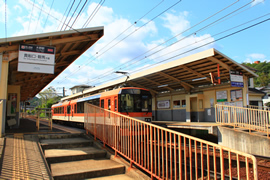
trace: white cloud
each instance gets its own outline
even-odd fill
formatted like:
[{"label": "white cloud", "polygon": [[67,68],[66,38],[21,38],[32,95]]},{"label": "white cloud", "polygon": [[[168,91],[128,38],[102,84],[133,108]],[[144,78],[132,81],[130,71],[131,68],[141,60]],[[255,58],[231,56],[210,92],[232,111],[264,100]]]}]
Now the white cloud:
[{"label": "white cloud", "polygon": [[253,59],[255,59],[262,60],[266,58],[267,57],[263,54],[253,53],[254,54],[250,54],[247,56]]},{"label": "white cloud", "polygon": [[189,12],[185,11],[177,14],[165,13],[165,17],[161,18],[164,20],[164,27],[169,28],[172,33],[172,35],[176,35],[182,32],[190,27],[190,22],[186,19],[188,15],[188,13]]},{"label": "white cloud", "polygon": [[253,0],[255,1],[251,3],[251,6],[254,6],[260,3],[264,3],[264,0]]},{"label": "white cloud", "polygon": [[248,57],[243,61],[246,63],[253,63],[255,61],[270,61],[268,60],[267,59],[266,55],[258,53],[251,53],[253,54],[249,54],[245,57]]},{"label": "white cloud", "polygon": [[22,13],[22,9],[21,6],[17,5],[16,5],[13,7],[16,12],[21,13]]}]

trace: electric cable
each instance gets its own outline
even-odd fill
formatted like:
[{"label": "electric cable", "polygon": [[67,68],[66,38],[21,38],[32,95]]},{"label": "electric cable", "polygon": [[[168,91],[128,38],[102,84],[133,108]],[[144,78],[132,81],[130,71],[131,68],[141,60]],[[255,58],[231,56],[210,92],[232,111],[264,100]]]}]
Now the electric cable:
[{"label": "electric cable", "polygon": [[33,11],[35,2],[35,0],[34,1],[31,12],[29,23],[27,33],[27,35],[29,31],[32,18]]},{"label": "electric cable", "polygon": [[67,26],[70,22],[78,8],[81,3],[82,0],[80,0],[80,1],[77,6],[69,20],[64,30],[65,31],[67,27]]},{"label": "electric cable", "polygon": [[101,0],[94,10],[86,21],[84,25],[83,24],[82,28],[86,28],[96,14],[102,6],[104,4],[105,0]]},{"label": "electric cable", "polygon": [[62,31],[63,26],[66,25],[65,23],[72,8],[76,0],[73,0],[73,2],[71,6],[65,19],[64,23],[63,23],[61,28],[60,31]]},{"label": "electric cable", "polygon": [[[171,38],[149,50],[132,59],[127,62],[124,63],[120,65],[115,68],[114,69],[118,68],[126,64],[129,64],[130,66],[130,62],[153,50],[162,45],[168,42],[178,36],[197,26],[207,20],[211,18],[220,13],[226,9],[230,7],[236,3],[240,1],[238,0],[234,2],[228,6],[222,9],[210,16],[206,18],[198,23],[187,29],[179,33]],[[113,71],[107,73],[107,75],[109,75],[115,70],[111,70]],[[191,35],[193,34],[195,33],[191,33]],[[146,56],[149,57],[149,56],[150,55]],[[105,74],[102,75],[105,76]],[[144,57],[143,59],[145,59]]]},{"label": "electric cable", "polygon": [[[187,29],[166,41],[160,44],[144,53],[122,64],[117,67],[118,68],[126,64],[128,64],[128,66],[132,66],[131,65],[140,61],[146,59],[146,57],[149,57],[171,46],[183,40],[192,35],[209,27],[222,19],[232,14],[248,5],[254,1],[252,1],[250,2],[241,7],[217,20],[212,23],[209,24],[200,29],[195,32],[192,33],[177,41],[162,49],[158,50],[155,52],[147,56],[146,56],[139,60],[130,64],[130,62],[143,55],[147,53],[169,41],[175,37],[198,25],[211,17],[212,17],[217,14],[229,7],[239,1],[237,1],[235,2],[223,9],[212,15],[200,22],[190,28]],[[103,74],[102,78],[113,73],[116,68],[115,67],[113,71]],[[91,82],[97,79],[98,78],[94,78]]]},{"label": "electric cable", "polygon": [[68,9],[68,8],[70,5],[72,1],[73,0],[70,0],[70,1],[63,15],[57,28],[58,30],[62,22],[63,18],[65,15]]},{"label": "electric cable", "polygon": [[[140,71],[147,68],[151,66],[152,68],[155,65],[157,65],[164,62],[175,58],[190,52],[198,49],[205,46],[221,40],[229,37],[234,35],[251,28],[266,22],[270,20],[270,18],[268,18],[266,19],[254,24],[239,30],[224,36],[212,41],[206,43],[197,47],[191,49],[176,55],[170,57],[158,62],[154,64],[150,64],[149,66],[145,67],[143,67],[132,72],[129,74],[134,73]],[[110,79],[94,85],[96,86],[102,84],[106,82],[114,80],[119,78],[120,77],[115,77]],[[269,15],[268,13],[267,15]]]},{"label": "electric cable", "polygon": [[45,0],[43,0],[43,1],[40,13],[38,19],[36,27],[35,32],[36,33],[38,25],[40,18],[43,7],[44,3]]},{"label": "electric cable", "polygon": [[[183,0],[179,0],[168,8],[163,11],[150,20],[145,23],[137,29],[126,36],[115,44],[106,50],[102,53],[100,54],[96,57],[94,57],[94,59],[86,63],[83,67],[92,62],[99,57],[114,47],[128,37],[143,27],[148,24],[152,21],[158,17],[162,14],[164,13],[176,5],[182,1]],[[79,69],[73,73],[72,74],[72,75],[79,71],[81,69]]]},{"label": "electric cable", "polygon": [[[157,7],[165,0],[163,0],[161,1],[155,6],[146,13],[144,15],[134,22],[134,24],[132,24],[127,28],[123,31],[117,36],[104,46],[101,48],[101,50],[108,46],[110,44],[119,37],[123,34],[135,24],[143,18]],[[87,61],[88,61],[89,64],[89,59],[86,59],[83,63]],[[79,70],[80,70],[80,66],[79,65],[79,69],[75,70],[76,72],[74,74]],[[83,67],[87,65],[85,65],[81,64],[83,65]],[[93,61],[92,59],[91,63]]]},{"label": "electric cable", "polygon": [[51,6],[50,5],[49,15],[48,13],[44,26],[43,31],[44,33],[44,28],[46,27],[47,21],[52,8],[53,4],[54,4],[54,0],[53,0]]},{"label": "electric cable", "polygon": [[71,29],[76,21],[83,10],[88,0],[86,0],[82,7],[77,15],[75,19],[70,27],[70,29]]}]

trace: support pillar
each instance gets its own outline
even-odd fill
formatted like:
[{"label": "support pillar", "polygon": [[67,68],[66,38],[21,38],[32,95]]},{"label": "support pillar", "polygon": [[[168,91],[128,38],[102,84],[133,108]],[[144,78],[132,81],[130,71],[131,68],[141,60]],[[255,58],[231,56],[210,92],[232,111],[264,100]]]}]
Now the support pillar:
[{"label": "support pillar", "polygon": [[3,61],[3,55],[1,52],[0,57],[0,65],[1,69],[0,74],[0,101],[2,101],[1,105],[0,106],[0,137],[3,137],[5,133],[6,114],[6,107],[7,97],[8,79],[8,72],[9,62],[7,61]]}]

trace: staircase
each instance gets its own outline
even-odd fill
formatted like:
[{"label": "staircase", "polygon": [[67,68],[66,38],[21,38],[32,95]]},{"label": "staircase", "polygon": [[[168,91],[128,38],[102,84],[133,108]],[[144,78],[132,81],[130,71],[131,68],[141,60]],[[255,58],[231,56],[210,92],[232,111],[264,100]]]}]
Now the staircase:
[{"label": "staircase", "polygon": [[125,165],[119,163],[108,158],[107,155],[107,151],[104,150],[95,146],[94,145],[93,141],[81,135],[72,135],[62,136],[52,135],[40,140],[40,143],[42,147],[47,161],[51,170],[52,175],[55,180],[70,179],[105,179],[125,179],[130,180],[135,178],[126,175],[126,169]]}]

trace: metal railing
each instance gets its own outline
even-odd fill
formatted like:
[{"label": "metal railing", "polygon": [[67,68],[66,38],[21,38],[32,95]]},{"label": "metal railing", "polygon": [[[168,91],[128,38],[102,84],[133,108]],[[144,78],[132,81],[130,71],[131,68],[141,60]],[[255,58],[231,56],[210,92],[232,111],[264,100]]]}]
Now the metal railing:
[{"label": "metal railing", "polygon": [[248,105],[247,108],[255,109],[266,110],[270,111],[270,107],[264,106],[258,106],[252,105]]},{"label": "metal railing", "polygon": [[36,125],[38,132],[40,128],[40,121],[43,120],[47,121],[48,122],[48,126],[51,131],[52,129],[52,113],[51,108],[37,108],[36,111],[37,109],[37,114]]},{"label": "metal railing", "polygon": [[85,127],[86,131],[103,142],[104,144],[109,146],[115,151],[115,155],[119,154],[129,160],[131,167],[135,165],[151,175],[151,179],[203,179],[207,178],[216,179],[234,178],[241,179],[258,179],[257,160],[253,155],[248,154],[225,147],[181,133],[139,120],[113,112],[85,103]]},{"label": "metal railing", "polygon": [[234,106],[220,105],[216,104],[215,111],[216,118],[216,122],[221,124],[224,125],[230,125],[236,127],[244,128],[248,130],[249,130],[250,134],[253,131],[257,131],[262,132],[267,134],[267,137],[269,137],[270,129],[270,112],[269,110],[265,110],[249,108],[238,107]]}]

